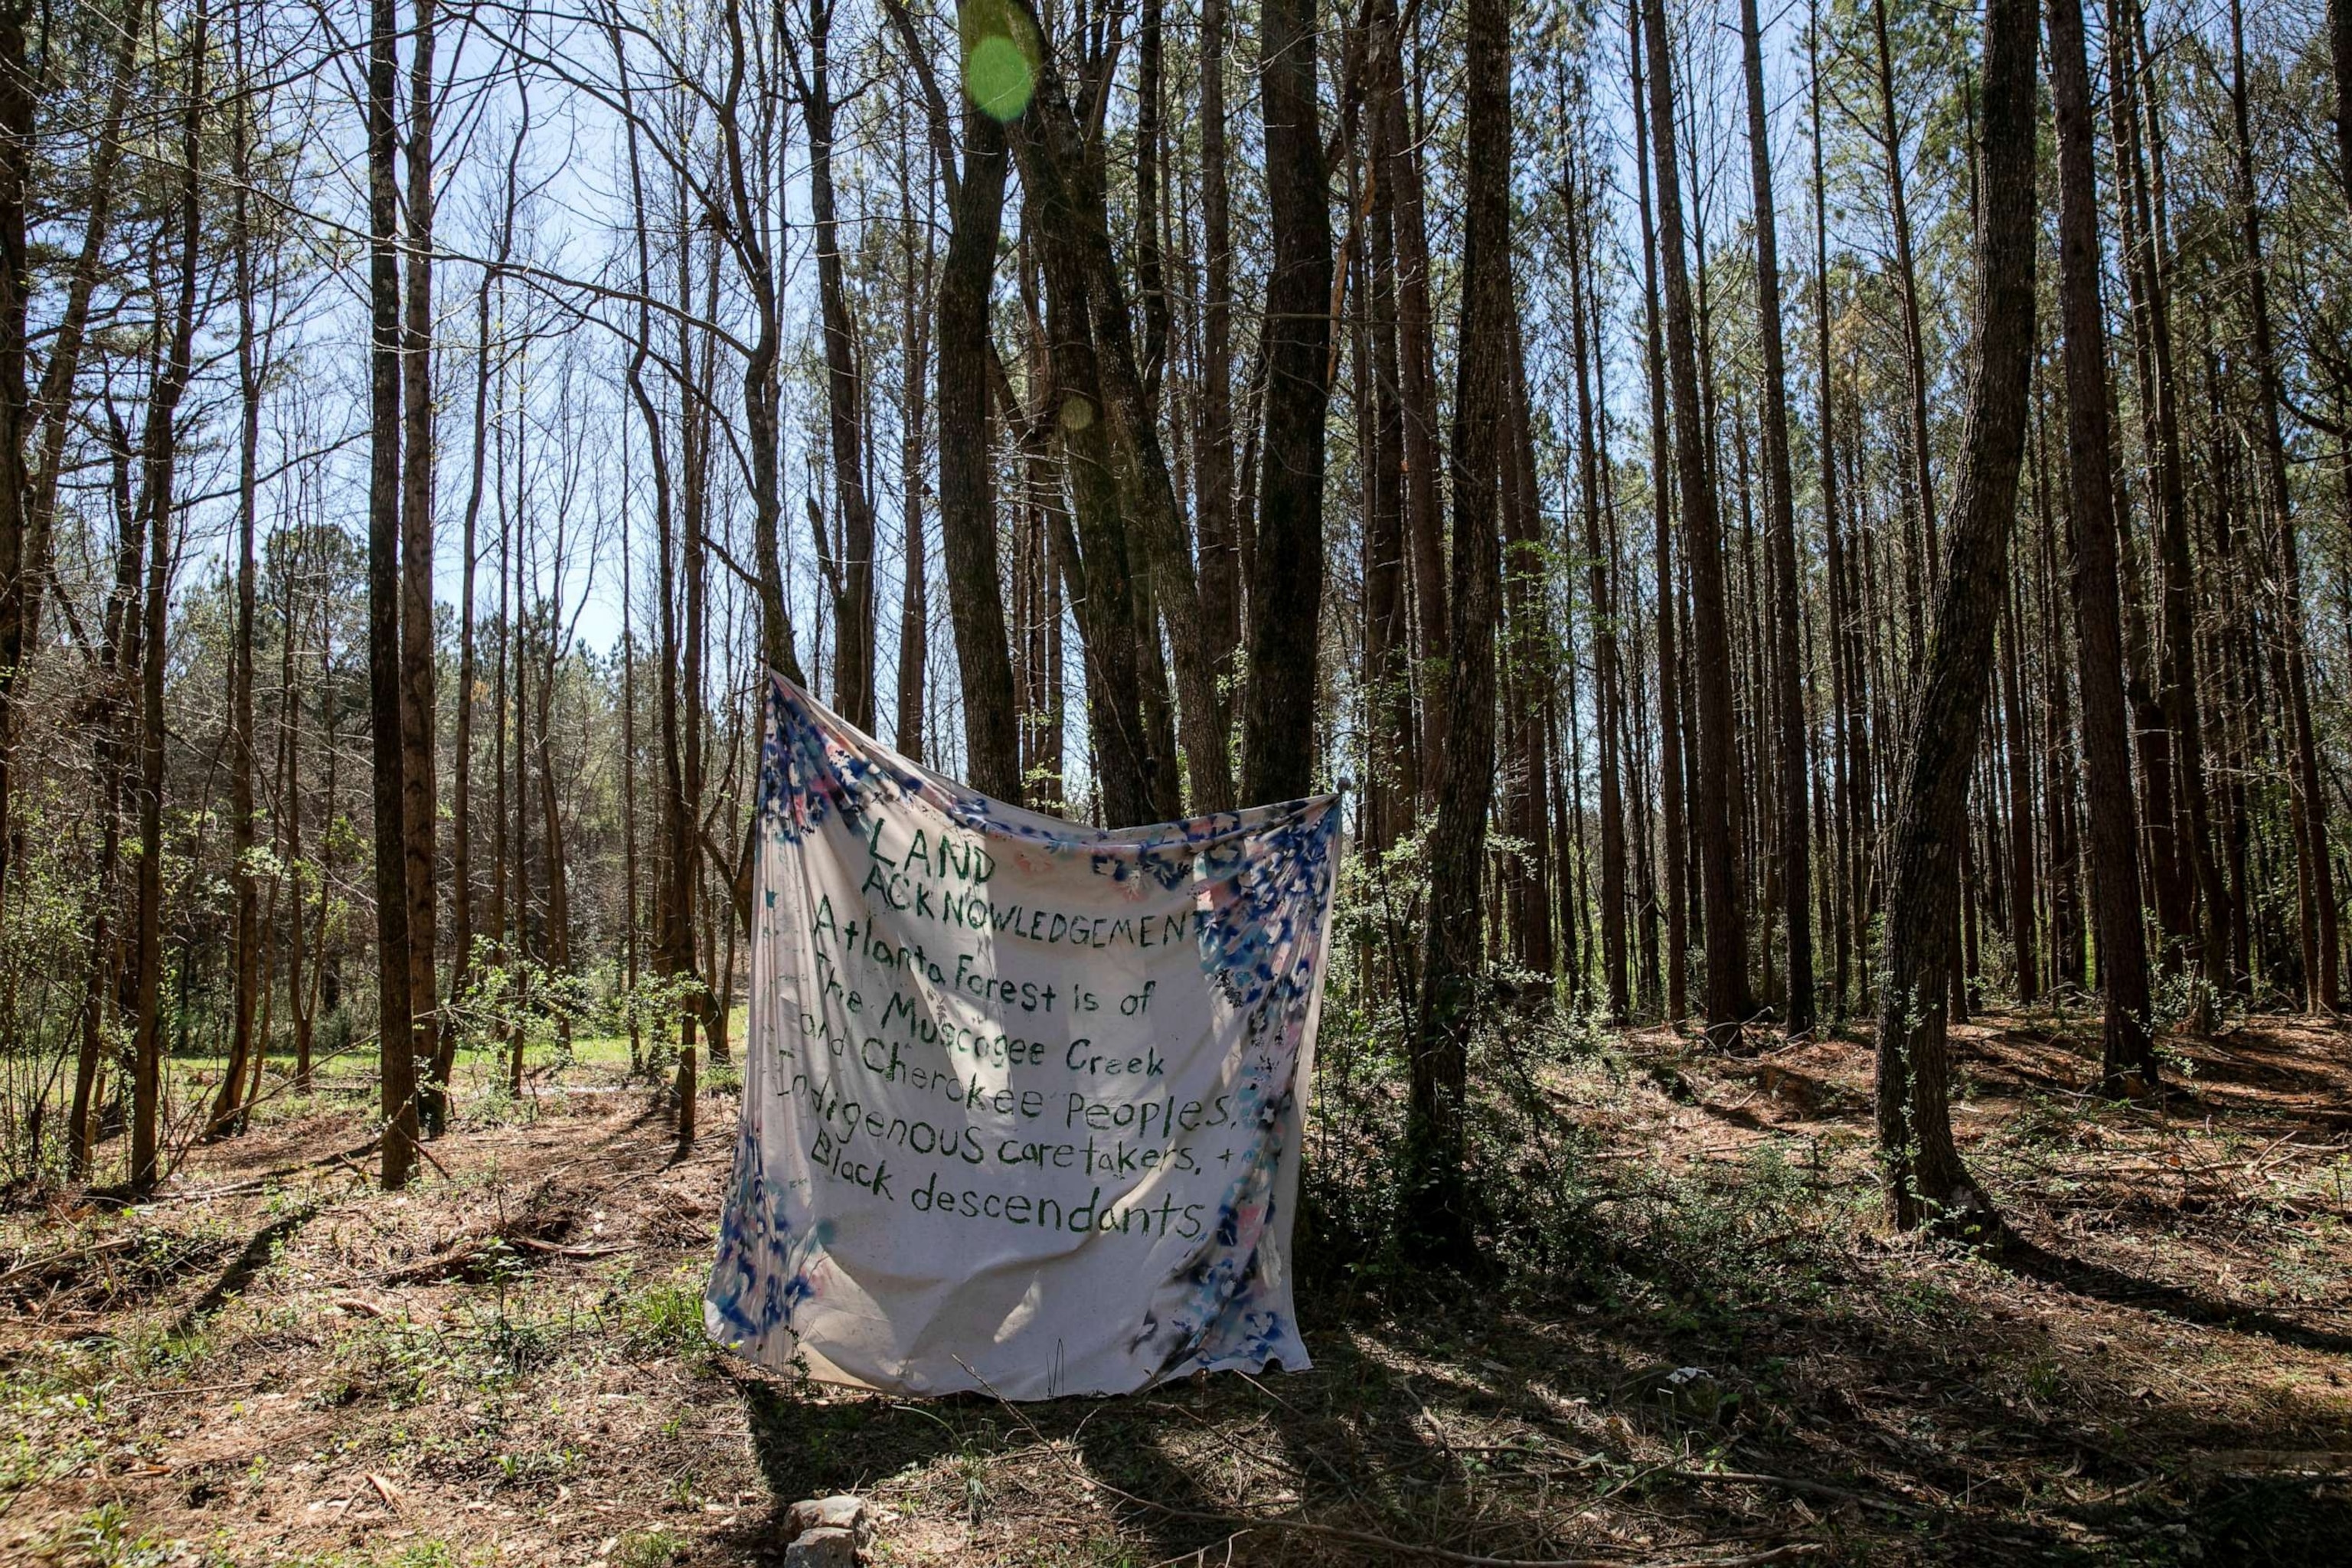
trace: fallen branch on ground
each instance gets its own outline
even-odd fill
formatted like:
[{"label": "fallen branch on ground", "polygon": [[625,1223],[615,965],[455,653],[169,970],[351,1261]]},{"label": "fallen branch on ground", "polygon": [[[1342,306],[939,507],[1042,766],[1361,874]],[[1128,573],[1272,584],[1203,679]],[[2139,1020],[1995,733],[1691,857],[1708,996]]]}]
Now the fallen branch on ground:
[{"label": "fallen branch on ground", "polygon": [[253,1191],[320,1167],[339,1163],[350,1165],[352,1162],[379,1148],[381,1141],[380,1135],[351,1150],[332,1152],[320,1158],[274,1169],[262,1174],[222,1187],[166,1194],[150,1201],[150,1206],[204,1202]]},{"label": "fallen branch on ground", "polygon": [[53,1268],[133,1247],[144,1238],[144,1232],[112,1237],[80,1247],[48,1254],[25,1262],[0,1275],[0,1288],[5,1288],[22,1279],[37,1275]]},{"label": "fallen branch on ground", "polygon": [[1687,1468],[1669,1468],[1660,1472],[1681,1479],[1775,1487],[1790,1491],[1883,1508],[1898,1514],[1915,1515],[1924,1511],[1916,1506],[1881,1495],[1857,1492],[1817,1481],[1759,1472]]}]

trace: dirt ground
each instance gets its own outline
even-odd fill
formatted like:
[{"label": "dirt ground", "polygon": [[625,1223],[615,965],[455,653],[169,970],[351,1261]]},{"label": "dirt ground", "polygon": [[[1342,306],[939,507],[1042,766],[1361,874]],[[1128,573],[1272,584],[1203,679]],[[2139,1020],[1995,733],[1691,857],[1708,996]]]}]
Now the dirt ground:
[{"label": "dirt ground", "polygon": [[1725,1063],[1659,1031],[1612,1040],[1535,1073],[1577,1168],[1564,1234],[1528,1243],[1554,1262],[1465,1285],[1306,1246],[1300,1301],[1314,1372],[1205,1379],[1131,1397],[1012,1407],[977,1397],[921,1404],[795,1387],[705,1346],[698,1305],[730,1144],[732,1100],[709,1099],[697,1150],[675,1160],[667,1117],[612,1069],[576,1068],[523,1102],[460,1121],[410,1192],[389,1198],[368,1188],[363,1100],[348,1090],[279,1108],[243,1139],[197,1152],[157,1203],[131,1213],[70,1194],[19,1194],[0,1226],[0,1562],[52,1564],[741,1564],[782,1559],[781,1511],[795,1499],[850,1489],[870,1500],[881,1563],[1301,1564],[1527,1560],[1638,1564],[1816,1562],[2337,1563],[2352,1551],[2352,1036],[2272,1019],[2168,1047],[2182,1083],[2161,1110],[2090,1100],[2095,1022],[2035,1013],[1960,1031],[1956,1113],[1964,1150],[2021,1237],[1998,1258],[1889,1237],[1870,1195],[1869,1047],[1844,1038]]}]

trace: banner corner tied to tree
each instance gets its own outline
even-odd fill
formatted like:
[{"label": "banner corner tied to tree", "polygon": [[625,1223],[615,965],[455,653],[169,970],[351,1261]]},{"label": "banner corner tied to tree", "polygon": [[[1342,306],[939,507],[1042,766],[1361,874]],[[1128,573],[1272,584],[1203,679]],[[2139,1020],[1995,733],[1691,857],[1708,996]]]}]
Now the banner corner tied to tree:
[{"label": "banner corner tied to tree", "polygon": [[1198,1371],[1308,1366],[1293,1310],[1290,1247],[1301,1141],[1340,843],[1339,797],[1331,795],[1144,827],[1095,830],[992,800],[891,752],[780,677],[771,677],[761,754],[750,1006],[740,1131],[704,1315],[711,1337],[761,1365],[803,1365],[814,1378],[918,1396],[983,1389],[1014,1400],[1129,1392]]}]

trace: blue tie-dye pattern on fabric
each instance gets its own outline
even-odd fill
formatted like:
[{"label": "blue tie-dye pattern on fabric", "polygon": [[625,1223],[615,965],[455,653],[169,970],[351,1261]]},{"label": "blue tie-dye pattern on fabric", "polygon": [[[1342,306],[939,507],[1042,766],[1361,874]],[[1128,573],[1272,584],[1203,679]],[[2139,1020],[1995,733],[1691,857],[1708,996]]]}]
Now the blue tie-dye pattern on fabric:
[{"label": "blue tie-dye pattern on fabric", "polygon": [[[1200,1370],[1261,1367],[1296,1335],[1293,1320],[1261,1297],[1260,1247],[1274,1221],[1287,1129],[1297,1126],[1296,1069],[1313,1019],[1342,821],[1335,795],[1120,831],[1048,822],[929,773],[889,765],[780,679],[770,683],[758,805],[766,831],[793,845],[833,820],[861,833],[872,814],[917,800],[969,831],[1057,857],[1084,854],[1093,874],[1117,883],[1143,880],[1166,891],[1194,888],[1200,969],[1245,1023],[1241,1070],[1233,1090],[1235,1120],[1257,1132],[1197,1247],[1161,1279],[1129,1342],[1168,1379]],[[712,1337],[766,1362],[789,1346],[796,1309],[824,1294],[827,1226],[813,1226],[784,1192],[768,1190],[758,1126],[749,1098],[707,1299]]]}]

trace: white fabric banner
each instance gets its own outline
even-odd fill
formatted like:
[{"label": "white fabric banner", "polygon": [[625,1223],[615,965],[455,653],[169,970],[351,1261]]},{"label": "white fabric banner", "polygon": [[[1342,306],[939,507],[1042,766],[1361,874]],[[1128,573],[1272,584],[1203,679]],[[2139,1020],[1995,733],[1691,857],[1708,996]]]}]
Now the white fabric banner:
[{"label": "white fabric banner", "polygon": [[893,753],[779,677],[767,700],[743,1107],[734,1173],[705,1305],[709,1334],[751,1360],[781,1369],[798,1356],[814,1378],[913,1394],[985,1388],[1015,1400],[1129,1391],[1198,1370],[1309,1364],[1295,1322],[1288,1260],[1300,1142],[1340,841],[1336,795],[1137,829],[1094,830],[989,799]]}]

